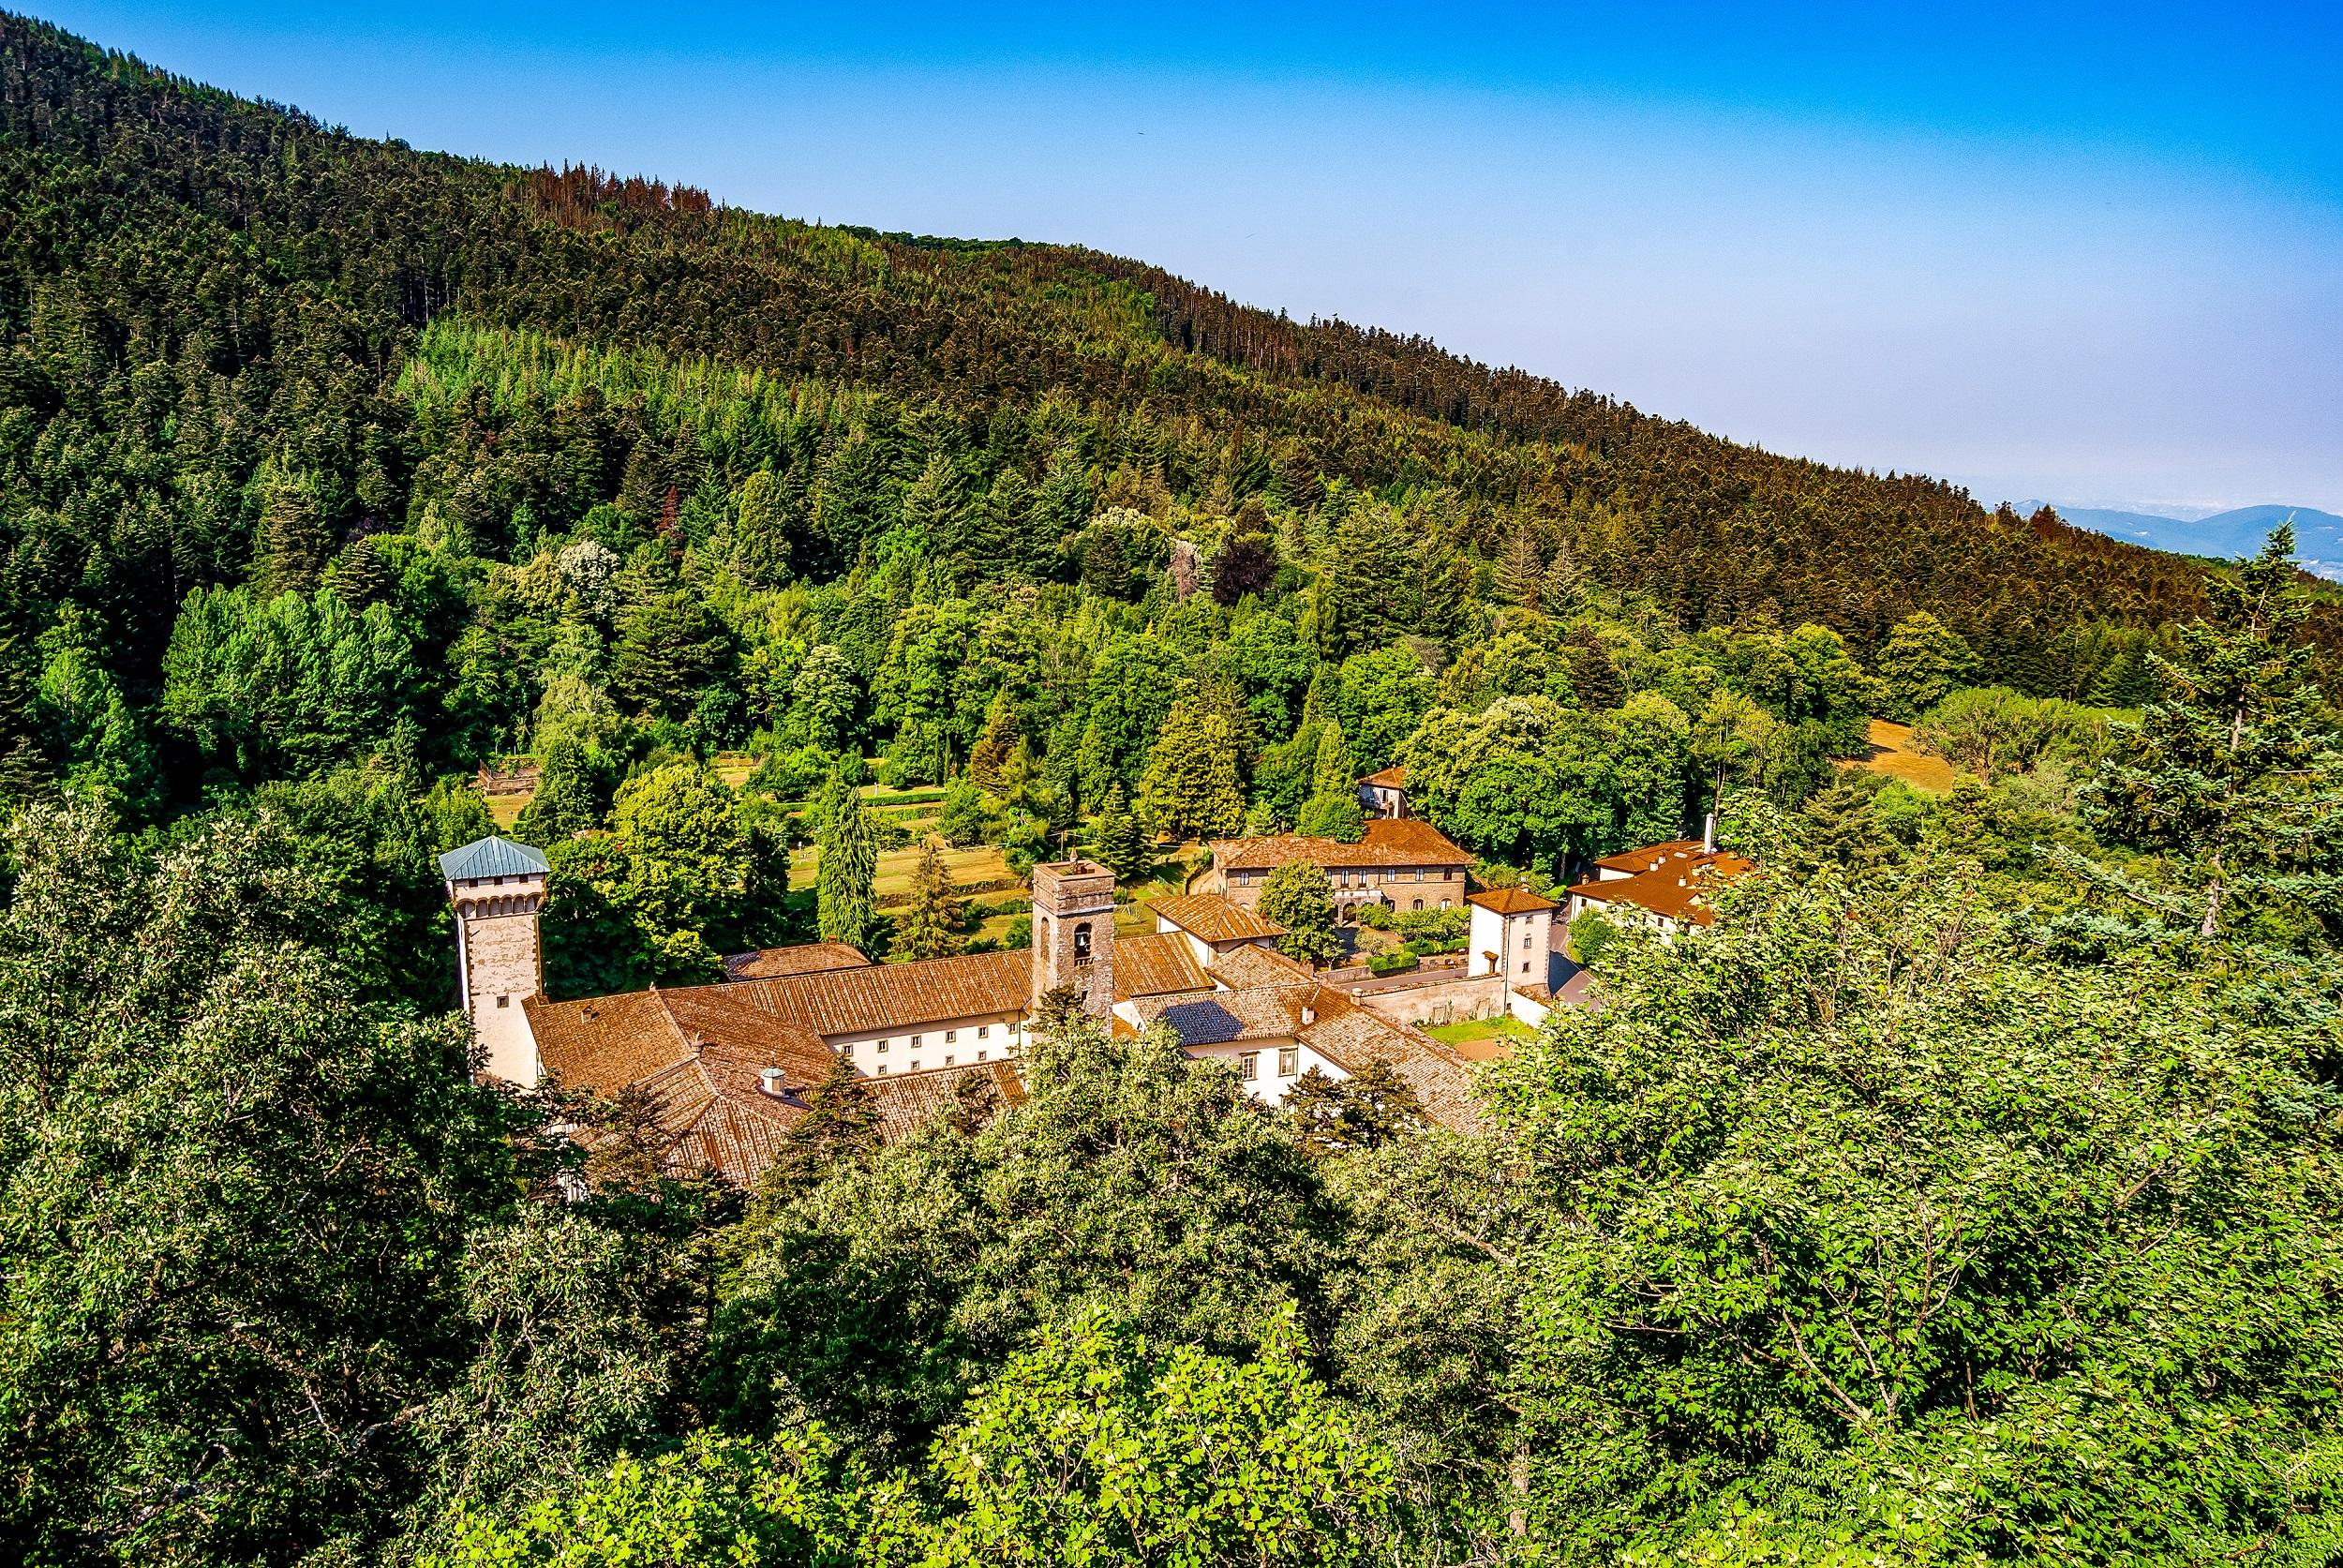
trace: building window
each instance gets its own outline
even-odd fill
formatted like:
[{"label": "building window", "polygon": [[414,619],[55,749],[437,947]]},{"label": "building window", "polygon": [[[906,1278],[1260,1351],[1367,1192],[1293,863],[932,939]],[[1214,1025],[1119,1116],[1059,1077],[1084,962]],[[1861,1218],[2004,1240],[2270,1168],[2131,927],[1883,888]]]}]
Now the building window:
[{"label": "building window", "polygon": [[884,1053],[889,1050],[889,1040],[881,1038],[876,1043],[877,1053]]},{"label": "building window", "polygon": [[1257,1081],[1259,1077],[1260,1052],[1248,1052],[1240,1053],[1239,1060],[1241,1080],[1249,1083]]},{"label": "building window", "polygon": [[1091,954],[1091,927],[1088,921],[1076,924],[1073,938],[1073,956],[1077,961],[1087,960]]},{"label": "building window", "polygon": [[497,996],[496,1005],[500,1009],[509,1007],[509,994],[501,993]]},{"label": "building window", "polygon": [[1531,966],[1529,961],[1525,960],[1520,966],[1520,972],[1524,975],[1530,974]]},{"label": "building window", "polygon": [[843,1057],[851,1057],[853,1050],[853,1042],[842,1042],[838,1049],[839,1054]]},{"label": "building window", "polygon": [[1441,897],[1439,903],[1439,907],[1443,910],[1447,909],[1451,906],[1450,900],[1445,897]]},{"label": "building window", "polygon": [[918,1033],[909,1037],[908,1045],[912,1048],[917,1048],[920,1046],[924,1037]]},{"label": "building window", "polygon": [[915,1059],[908,1064],[907,1070],[916,1071],[919,1070],[920,1065],[918,1061]]},{"label": "building window", "polygon": [[1525,930],[1522,941],[1523,951],[1530,950],[1532,943],[1531,933]]},{"label": "building window", "polygon": [[977,1061],[981,1063],[988,1059],[988,1053],[980,1049],[977,1054]]},{"label": "building window", "polygon": [[1425,908],[1425,902],[1421,897],[1417,897],[1412,902],[1412,910],[1420,912]]},{"label": "building window", "polygon": [[955,1056],[951,1053],[947,1053],[944,1059],[944,1066],[950,1067],[955,1064]]},{"label": "building window", "polygon": [[980,1039],[989,1038],[990,1024],[979,1024],[977,1029],[977,1038]]},{"label": "building window", "polygon": [[1298,1047],[1286,1047],[1279,1050],[1277,1066],[1280,1076],[1289,1077],[1295,1075],[1298,1070]]},{"label": "building window", "polygon": [[876,1069],[878,1075],[884,1076],[888,1072],[888,1068],[887,1065],[881,1063]]},{"label": "building window", "polygon": [[948,1044],[956,1041],[958,1032],[954,1029],[948,1029],[944,1032],[945,1042]]}]

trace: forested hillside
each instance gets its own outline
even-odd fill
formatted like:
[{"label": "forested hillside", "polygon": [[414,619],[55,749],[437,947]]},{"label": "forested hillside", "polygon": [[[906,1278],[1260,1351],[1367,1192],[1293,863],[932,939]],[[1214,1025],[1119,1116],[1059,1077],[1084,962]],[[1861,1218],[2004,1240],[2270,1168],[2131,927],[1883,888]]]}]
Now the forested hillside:
[{"label": "forested hillside", "polygon": [[[2276,541],[2220,572],[1976,504],[1953,487],[1778,457],[1392,333],[1266,316],[1141,263],[1071,247],[918,239],[745,214],[655,181],[498,166],[361,139],[0,16],[0,1558],[37,1564],[1171,1565],[2332,1563],[2343,1549],[2342,739],[2321,686],[2337,623]],[[980,920],[953,896],[937,839],[1012,874],[1075,846],[1137,885],[1176,890],[1204,840],[1245,832],[1360,838],[1359,776],[1402,764],[1412,808],[1470,854],[1478,882],[1552,890],[1599,856],[1698,830],[1706,814],[1761,868],[1676,944],[1583,914],[1568,935],[1600,989],[1479,1077],[1480,1133],[1451,1133],[1376,1073],[1274,1108],[1170,1037],[1055,1019],[1019,1066],[1022,1099],[963,1098],[891,1144],[850,1068],[821,1086],[754,1191],[679,1159],[640,1100],[472,1082],[436,854],[492,830],[478,768],[528,783],[513,833],[547,852],[546,985],[559,997],[718,979],[721,953],[823,937],[898,960],[1022,941],[1021,892]],[[881,906],[876,858],[918,850],[903,901]]]}]

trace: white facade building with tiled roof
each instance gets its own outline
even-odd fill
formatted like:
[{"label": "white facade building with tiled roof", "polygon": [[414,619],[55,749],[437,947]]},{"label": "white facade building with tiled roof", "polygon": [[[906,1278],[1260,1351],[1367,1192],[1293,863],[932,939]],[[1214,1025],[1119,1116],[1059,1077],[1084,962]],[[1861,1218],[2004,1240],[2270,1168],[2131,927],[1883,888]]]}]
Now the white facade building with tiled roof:
[{"label": "white facade building with tiled roof", "polygon": [[536,925],[545,903],[544,859],[526,847],[497,839],[442,858],[457,914],[459,974],[494,1076],[530,1087],[545,1078],[611,1098],[630,1090],[646,1098],[677,1165],[710,1168],[745,1186],[767,1165],[812,1089],[843,1060],[870,1083],[889,1136],[903,1136],[952,1098],[972,1074],[1007,1099],[1022,1095],[1014,1066],[1043,997],[1060,993],[1125,1031],[1167,1023],[1191,1056],[1230,1060],[1249,1093],[1273,1105],[1312,1068],[1339,1080],[1371,1058],[1391,1059],[1440,1120],[1465,1126],[1472,1117],[1463,1062],[1420,1032],[1378,1017],[1297,963],[1264,947],[1283,931],[1231,899],[1193,895],[1160,902],[1156,933],[1115,941],[1112,874],[1082,860],[1035,868],[1036,948],[879,965],[847,945],[825,942],[737,956],[724,982],[559,1002],[544,997]]}]

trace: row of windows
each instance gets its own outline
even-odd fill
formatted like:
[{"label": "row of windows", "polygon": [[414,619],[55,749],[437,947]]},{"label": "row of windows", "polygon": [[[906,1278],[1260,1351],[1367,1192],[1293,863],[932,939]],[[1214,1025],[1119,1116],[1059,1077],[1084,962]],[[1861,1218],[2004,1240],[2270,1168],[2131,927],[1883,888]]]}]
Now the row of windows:
[{"label": "row of windows", "polygon": [[[975,1054],[974,1061],[982,1063],[989,1060],[989,1051],[979,1049]],[[943,1058],[942,1067],[948,1068],[956,1065],[956,1055],[948,1053]],[[888,1064],[881,1063],[875,1067],[874,1076],[887,1076],[889,1070]],[[906,1066],[906,1071],[920,1071],[921,1065],[918,1060],[914,1060]]]},{"label": "row of windows", "polygon": [[[912,1034],[905,1039],[904,1044],[909,1050],[921,1048],[925,1038],[923,1034]],[[980,1023],[976,1027],[975,1038],[978,1039],[990,1039],[992,1024]],[[957,1042],[959,1030],[948,1029],[942,1032],[943,1043],[949,1044]],[[891,1041],[886,1038],[873,1042],[876,1053],[885,1053],[889,1050]],[[854,1048],[852,1042],[841,1043],[839,1049],[841,1055],[851,1056]]]},{"label": "row of windows", "polygon": [[[1280,1077],[1293,1077],[1299,1070],[1299,1054],[1297,1047],[1284,1047],[1277,1051],[1277,1072]],[[1238,1057],[1241,1080],[1248,1083],[1258,1081],[1260,1073],[1261,1052],[1240,1053]]]},{"label": "row of windows", "polygon": [[[1454,869],[1426,870],[1420,868],[1335,868],[1330,874],[1339,885],[1351,885],[1351,878],[1357,878],[1357,885],[1364,886],[1378,880],[1394,883],[1432,881],[1452,883],[1459,874]],[[1240,869],[1231,874],[1233,882],[1248,886],[1262,882],[1268,874],[1264,869]]]}]

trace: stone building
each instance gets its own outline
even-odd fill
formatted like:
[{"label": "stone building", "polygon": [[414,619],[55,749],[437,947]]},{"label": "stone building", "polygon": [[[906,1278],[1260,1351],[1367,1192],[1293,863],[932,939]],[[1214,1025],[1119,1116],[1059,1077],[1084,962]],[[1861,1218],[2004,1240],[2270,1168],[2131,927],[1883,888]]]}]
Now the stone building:
[{"label": "stone building", "polygon": [[1213,842],[1211,864],[1190,889],[1218,895],[1247,910],[1256,908],[1269,874],[1282,865],[1306,860],[1326,870],[1332,886],[1337,921],[1350,922],[1358,904],[1375,902],[1398,911],[1458,907],[1466,898],[1470,856],[1426,822],[1405,817],[1370,819],[1359,843],[1291,835]]},{"label": "stone building", "polygon": [[1659,844],[1604,857],[1594,862],[1596,875],[1567,888],[1566,919],[1590,908],[1599,908],[1606,918],[1671,934],[1688,926],[1708,926],[1715,918],[1710,900],[1721,888],[1758,870],[1755,863],[1733,852],[1715,848],[1712,840],[1681,840]]},{"label": "stone building", "polygon": [[541,1073],[524,1007],[543,991],[544,969],[539,918],[545,906],[548,863],[537,849],[492,835],[439,857],[439,867],[456,915],[458,998],[485,1052],[485,1070],[500,1080],[532,1084]]},{"label": "stone building", "polygon": [[482,1031],[488,1074],[529,1087],[546,1079],[607,1097],[633,1094],[647,1105],[677,1167],[708,1167],[744,1186],[767,1166],[813,1090],[843,1060],[868,1081],[887,1135],[903,1136],[968,1092],[1013,1103],[1023,1092],[1015,1065],[1045,996],[1070,988],[1085,1011],[1126,1032],[1165,1023],[1193,1056],[1229,1059],[1252,1096],[1272,1104],[1310,1068],[1339,1079],[1377,1057],[1391,1061],[1440,1120],[1471,1125],[1468,1071],[1459,1058],[1412,1027],[1383,1019],[1264,945],[1281,933],[1234,902],[1202,895],[1162,901],[1155,933],[1116,941],[1113,876],[1105,867],[1079,859],[1034,868],[1032,948],[880,965],[846,944],[820,943],[736,955],[723,982],[558,1002],[544,997],[537,922],[545,903],[545,859],[528,847],[492,838],[442,859],[457,911],[458,958],[468,1013]]}]

